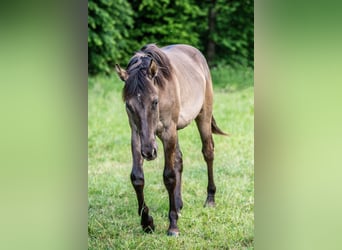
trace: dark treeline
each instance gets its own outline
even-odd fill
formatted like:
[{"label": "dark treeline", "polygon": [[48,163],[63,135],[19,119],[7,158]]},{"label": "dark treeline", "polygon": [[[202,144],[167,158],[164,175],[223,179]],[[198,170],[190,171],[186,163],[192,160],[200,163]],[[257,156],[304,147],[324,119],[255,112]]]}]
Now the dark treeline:
[{"label": "dark treeline", "polygon": [[133,53],[148,43],[155,43],[160,46],[178,43],[190,44],[200,49],[206,57],[211,66],[222,64],[253,66],[254,46],[253,32],[254,28],[253,0],[240,0],[236,1],[228,0],[138,0],[88,0],[88,72],[92,75],[103,72],[110,73],[115,63],[126,64]]}]

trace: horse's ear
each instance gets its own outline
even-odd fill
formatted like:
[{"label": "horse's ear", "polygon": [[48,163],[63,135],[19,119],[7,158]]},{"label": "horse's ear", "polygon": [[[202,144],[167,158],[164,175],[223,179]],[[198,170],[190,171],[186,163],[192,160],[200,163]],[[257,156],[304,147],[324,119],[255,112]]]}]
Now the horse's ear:
[{"label": "horse's ear", "polygon": [[158,66],[157,65],[153,59],[152,58],[149,66],[148,73],[151,77],[152,78],[157,75],[158,70]]},{"label": "horse's ear", "polygon": [[115,68],[117,73],[122,81],[126,81],[128,77],[128,75],[126,71],[127,70],[122,69],[117,63],[115,66]]}]

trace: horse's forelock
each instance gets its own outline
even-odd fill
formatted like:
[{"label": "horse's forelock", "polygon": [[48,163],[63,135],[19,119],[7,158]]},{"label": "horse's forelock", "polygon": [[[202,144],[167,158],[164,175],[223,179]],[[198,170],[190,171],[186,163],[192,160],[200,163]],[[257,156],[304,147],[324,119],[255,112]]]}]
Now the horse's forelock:
[{"label": "horse's forelock", "polygon": [[153,44],[150,44],[145,46],[133,56],[128,64],[127,68],[127,72],[129,76],[125,84],[123,91],[123,99],[124,101],[140,93],[142,94],[148,91],[148,86],[145,84],[147,71],[152,59],[156,62],[159,70],[159,73],[155,76],[154,81],[159,87],[163,87],[166,79],[171,79],[171,67],[170,62],[167,56],[162,52],[160,48]]},{"label": "horse's forelock", "polygon": [[130,61],[127,67],[128,78],[126,81],[123,91],[123,100],[125,101],[130,98],[137,95],[139,93],[143,93],[146,91],[147,87],[146,80],[147,82],[146,76],[147,68],[151,59],[146,57],[137,56],[135,55]]}]

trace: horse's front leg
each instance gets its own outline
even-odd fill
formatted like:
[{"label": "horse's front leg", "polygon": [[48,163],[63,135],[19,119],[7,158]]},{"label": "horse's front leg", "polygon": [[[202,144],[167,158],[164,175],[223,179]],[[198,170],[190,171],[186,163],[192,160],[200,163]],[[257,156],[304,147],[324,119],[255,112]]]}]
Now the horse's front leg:
[{"label": "horse's front leg", "polygon": [[144,195],[143,191],[144,187],[144,175],[142,165],[143,167],[143,159],[141,155],[141,148],[139,134],[132,130],[132,138],[131,145],[133,160],[133,165],[130,177],[131,181],[136,193],[138,202],[138,215],[141,216],[141,226],[145,232],[150,233],[154,231],[154,225],[152,216],[149,215],[149,210],[144,200]]},{"label": "horse's front leg", "polygon": [[177,142],[177,135],[176,126],[170,128],[162,133],[161,138],[163,142],[165,158],[165,162],[163,176],[164,183],[168,192],[169,198],[169,218],[170,224],[168,229],[167,234],[171,236],[179,236],[179,230],[177,226],[178,215],[177,212],[176,199],[175,190],[177,182],[175,167],[176,148]]}]

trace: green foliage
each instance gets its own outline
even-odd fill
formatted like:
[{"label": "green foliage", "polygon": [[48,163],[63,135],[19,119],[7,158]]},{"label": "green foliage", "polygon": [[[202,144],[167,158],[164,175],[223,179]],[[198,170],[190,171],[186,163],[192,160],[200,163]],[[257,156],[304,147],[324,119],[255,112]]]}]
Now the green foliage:
[{"label": "green foliage", "polygon": [[253,65],[254,55],[254,8],[252,0],[244,0],[236,1],[218,0],[216,5],[217,17],[216,23],[217,25],[216,30],[212,35],[216,45],[216,61],[223,61],[229,64]]},{"label": "green foliage", "polygon": [[[207,55],[209,52],[208,44],[209,40],[213,41],[215,47],[214,56],[209,63],[210,65],[223,64],[227,64],[235,66],[241,65],[253,67],[254,53],[254,4],[253,0],[241,0],[237,1],[225,0],[217,0],[205,1],[197,0],[202,9],[206,9],[208,15],[208,19],[213,18],[213,26],[211,31],[208,26],[201,30],[201,40],[204,45],[206,53]],[[214,16],[210,17],[210,11],[212,11]]]},{"label": "green foliage", "polygon": [[[201,45],[199,37],[199,24],[198,20],[206,18],[206,12],[202,10],[191,0],[174,1],[170,0],[157,1],[151,0],[131,0],[132,7],[135,13],[134,17],[135,21],[134,28],[135,31],[133,35],[134,39],[138,42],[140,47],[148,43],[156,43],[161,46],[172,44],[181,43],[191,44],[196,47],[200,47]],[[200,22],[201,25],[204,22]]]},{"label": "green foliage", "polygon": [[104,72],[109,73],[115,62],[124,58],[131,52],[130,43],[130,35],[129,28],[133,27],[132,9],[126,0],[88,0],[88,72],[91,74],[96,74],[100,72]]},{"label": "green foliage", "polygon": [[[189,44],[200,49],[210,62],[210,66],[226,64],[236,66],[240,65],[253,67],[254,53],[254,8],[252,0],[241,0],[237,1],[225,0],[213,0],[209,1],[193,0],[90,0],[88,4],[88,66],[89,74],[96,74],[100,72],[109,73],[114,63],[126,64],[132,54],[146,44],[155,43],[160,46],[178,43]],[[208,28],[211,20],[214,27]],[[214,49],[207,44],[214,43]],[[212,10],[215,16],[209,15]],[[210,52],[214,55],[209,56]]]}]

